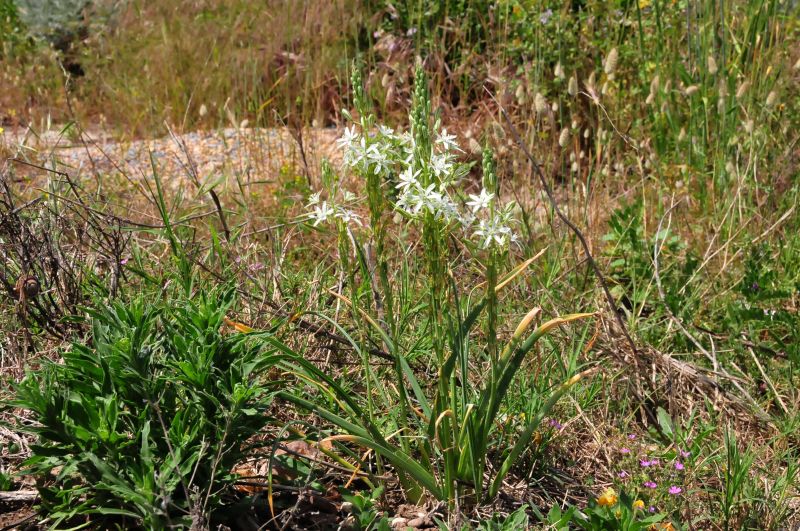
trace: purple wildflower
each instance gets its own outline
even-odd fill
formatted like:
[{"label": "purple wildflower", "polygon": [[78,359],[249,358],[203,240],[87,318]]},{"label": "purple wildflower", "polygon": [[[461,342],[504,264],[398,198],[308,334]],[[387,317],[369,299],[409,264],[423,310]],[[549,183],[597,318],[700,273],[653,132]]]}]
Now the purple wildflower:
[{"label": "purple wildflower", "polygon": [[682,488],[674,485],[668,489],[669,494],[672,495],[677,495],[681,493],[682,492]]},{"label": "purple wildflower", "polygon": [[553,13],[552,9],[547,9],[547,10],[540,14],[539,20],[542,25],[546,25],[549,21],[553,14]]},{"label": "purple wildflower", "polygon": [[650,467],[652,464],[653,466],[653,461],[647,460],[640,460],[640,466],[643,467]]},{"label": "purple wildflower", "polygon": [[660,460],[657,458],[655,458],[651,460],[652,467],[653,466],[660,466]]},{"label": "purple wildflower", "polygon": [[634,440],[636,439],[636,435],[634,434],[629,434],[628,437],[629,440]]},{"label": "purple wildflower", "polygon": [[651,513],[655,513],[656,511],[656,507],[654,506],[650,506],[648,510]]},{"label": "purple wildflower", "polygon": [[123,266],[127,264],[129,260],[129,258],[122,258],[124,259],[120,260],[120,265],[124,265]]},{"label": "purple wildflower", "polygon": [[657,484],[655,482],[651,481],[647,481],[642,484],[647,488],[651,489],[655,489],[657,486]]},{"label": "purple wildflower", "polygon": [[675,469],[680,471],[683,470],[684,470],[685,466],[680,461],[676,461],[674,464]]},{"label": "purple wildflower", "polygon": [[551,419],[549,422],[549,425],[554,428],[558,430],[562,429],[563,427],[563,425],[555,419]]},{"label": "purple wildflower", "polygon": [[689,451],[680,450],[680,453],[681,457],[685,459],[691,456],[691,452]]},{"label": "purple wildflower", "polygon": [[624,454],[628,454],[630,453],[630,449],[626,447],[624,447],[620,449],[620,453]]},{"label": "purple wildflower", "polygon": [[629,477],[629,474],[624,470],[623,470],[619,472],[618,475],[621,479],[625,479],[625,478]]}]

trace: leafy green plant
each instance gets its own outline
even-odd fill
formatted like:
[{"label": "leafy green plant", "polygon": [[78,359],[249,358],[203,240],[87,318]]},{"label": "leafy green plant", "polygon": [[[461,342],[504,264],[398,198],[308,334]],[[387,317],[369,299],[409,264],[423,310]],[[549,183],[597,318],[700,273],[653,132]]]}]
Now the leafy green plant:
[{"label": "leafy green plant", "polygon": [[604,530],[635,531],[646,529],[657,529],[670,530],[675,528],[670,524],[655,525],[665,520],[665,515],[658,513],[649,515],[644,509],[644,503],[640,500],[636,500],[624,491],[617,496],[613,489],[609,489],[598,498],[590,500],[589,505],[585,511],[573,511],[571,522],[582,529],[595,531]]},{"label": "leafy green plant", "polygon": [[[469,505],[494,497],[519,457],[525,452],[540,423],[559,399],[588,372],[577,374],[550,391],[527,419],[515,440],[504,440],[502,447],[494,448],[498,414],[520,368],[537,341],[555,327],[593,315],[582,313],[553,319],[529,331],[541,310],[531,309],[509,339],[499,337],[497,295],[534,260],[530,259],[500,279],[497,271],[514,239],[511,205],[499,205],[492,153],[486,152],[483,165],[483,191],[470,197],[471,212],[462,214],[457,202],[457,181],[465,169],[453,161],[454,139],[432,121],[426,77],[418,70],[410,113],[411,131],[400,135],[382,126],[373,132],[374,120],[358,92],[360,122],[343,139],[346,164],[367,181],[370,230],[365,234],[350,204],[356,197],[342,190],[330,167],[322,169],[327,199],[316,193],[311,200],[313,225],[332,221],[338,230],[341,267],[353,291],[350,298],[336,294],[350,308],[359,329],[352,336],[334,322],[362,360],[366,397],[363,403],[349,389],[311,363],[296,359],[294,372],[336,401],[339,407],[324,406],[288,390],[279,395],[325,419],[345,433],[330,438],[366,447],[395,468],[408,498],[417,502],[427,495],[454,504],[458,500]],[[355,273],[370,279],[371,273],[357,238],[361,235],[376,242],[380,299],[394,301],[382,235],[387,206],[421,230],[427,341],[438,374],[428,389],[409,366],[398,324],[404,319],[391,302],[376,308],[380,315],[372,316]],[[484,293],[477,303],[461,300],[460,287],[448,269],[450,238],[459,238],[473,251],[473,259],[486,269]],[[376,375],[367,353],[369,335],[375,335],[394,360],[396,396],[392,396]],[[384,196],[382,176],[399,175],[398,198],[392,203]],[[485,348],[472,348],[472,333],[485,316]],[[477,363],[488,367],[482,379],[470,369]],[[379,420],[377,403],[393,414]],[[268,337],[276,347],[290,352],[289,348]]]},{"label": "leafy green plant", "polygon": [[260,378],[277,361],[277,355],[266,355],[244,335],[225,336],[219,331],[233,299],[230,291],[200,294],[192,299],[157,303],[142,297],[127,304],[115,303],[89,312],[93,320],[90,344],[75,343],[63,356],[63,363],[47,363],[42,369],[31,372],[15,387],[16,398],[8,405],[26,410],[34,422],[28,430],[38,437],[26,469],[37,478],[42,506],[56,528],[80,516],[110,520],[122,526],[162,529],[208,518],[222,519],[228,487],[236,477],[230,470],[253,449],[250,438],[268,425],[273,384]]},{"label": "leafy green plant", "polygon": [[380,499],[384,493],[383,487],[379,487],[367,493],[342,493],[342,499],[351,506],[349,508],[350,515],[346,523],[349,528],[361,530],[376,529],[381,531],[390,529],[388,517],[376,507],[376,501]]},{"label": "leafy green plant", "polygon": [[750,469],[753,463],[754,457],[749,447],[743,451],[739,447],[735,433],[728,429],[725,434],[725,447],[723,485],[720,495],[720,503],[722,512],[724,528],[729,529],[737,527],[735,519],[742,504],[750,501],[744,497],[747,490]]}]

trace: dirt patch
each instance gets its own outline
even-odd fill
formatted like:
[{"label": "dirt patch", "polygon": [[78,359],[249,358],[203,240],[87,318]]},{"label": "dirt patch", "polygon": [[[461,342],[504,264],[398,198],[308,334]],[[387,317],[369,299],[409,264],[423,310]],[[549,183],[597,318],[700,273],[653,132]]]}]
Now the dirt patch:
[{"label": "dirt patch", "polygon": [[[246,183],[272,181],[288,172],[315,173],[318,162],[324,158],[338,159],[335,141],[339,134],[337,129],[306,129],[301,132],[286,129],[226,128],[171,135],[149,140],[119,141],[101,132],[87,132],[82,134],[54,131],[38,134],[30,129],[5,130],[0,137],[0,148],[13,158],[67,173],[71,176],[121,174],[133,179],[152,178],[154,171],[169,185],[177,187],[195,174],[202,184],[233,175]],[[15,162],[17,176],[33,177],[44,173],[42,169]]]}]

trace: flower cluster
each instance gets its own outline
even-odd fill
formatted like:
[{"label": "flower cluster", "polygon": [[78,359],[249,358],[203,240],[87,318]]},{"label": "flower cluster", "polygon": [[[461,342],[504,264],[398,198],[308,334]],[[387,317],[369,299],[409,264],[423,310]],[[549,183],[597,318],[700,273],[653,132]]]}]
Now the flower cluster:
[{"label": "flower cluster", "polygon": [[313,226],[317,226],[333,219],[338,219],[348,225],[353,223],[361,227],[361,221],[359,216],[350,208],[347,207],[355,202],[355,195],[349,192],[344,192],[343,197],[343,204],[338,204],[320,199],[320,191],[310,196],[307,206],[312,211],[308,213],[309,219],[313,221]]},{"label": "flower cluster", "polygon": [[[685,491],[685,473],[687,469],[687,461],[691,456],[691,452],[679,448],[673,451],[667,451],[657,456],[652,455],[655,449],[638,442],[636,436],[632,434],[627,437],[627,444],[618,448],[620,458],[616,475],[621,486],[630,491],[638,491],[642,498],[649,501],[649,512],[654,513],[659,511],[658,507],[663,503],[665,508],[674,507],[680,497]],[[644,501],[638,500],[634,504],[636,508],[642,509],[645,505]]]},{"label": "flower cluster", "polygon": [[[392,183],[396,191],[395,209],[408,219],[415,221],[427,216],[450,228],[460,227],[468,231],[482,249],[503,249],[518,239],[512,228],[514,222],[513,204],[499,206],[496,194],[484,188],[477,194],[469,194],[463,206],[456,200],[459,181],[466,173],[467,168],[457,162],[458,154],[462,152],[454,136],[442,127],[425,146],[410,132],[398,133],[390,128],[378,125],[374,131],[358,132],[355,126],[346,128],[338,143],[343,152],[343,164],[361,176],[375,176]],[[317,224],[331,217],[358,219],[349,210],[311,201],[315,211],[311,215]]]}]

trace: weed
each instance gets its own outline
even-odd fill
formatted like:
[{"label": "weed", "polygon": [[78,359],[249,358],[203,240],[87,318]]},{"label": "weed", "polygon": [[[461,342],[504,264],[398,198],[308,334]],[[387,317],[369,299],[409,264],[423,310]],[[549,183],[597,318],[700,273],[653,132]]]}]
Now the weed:
[{"label": "weed", "polygon": [[41,369],[30,373],[16,387],[16,398],[8,404],[27,412],[34,422],[23,429],[36,435],[38,441],[26,463],[27,472],[36,475],[43,506],[55,526],[68,525],[83,516],[151,529],[188,524],[194,512],[224,522],[226,489],[235,478],[231,471],[254,448],[251,438],[270,424],[269,407],[275,384],[260,378],[277,361],[275,356],[264,356],[259,347],[243,336],[223,336],[220,331],[225,313],[232,303],[231,292],[201,294],[189,300],[152,305],[143,298],[89,311],[92,321],[91,346],[76,343],[63,354],[63,363],[48,363]]}]

